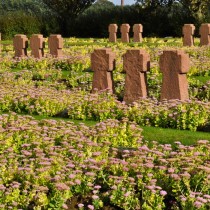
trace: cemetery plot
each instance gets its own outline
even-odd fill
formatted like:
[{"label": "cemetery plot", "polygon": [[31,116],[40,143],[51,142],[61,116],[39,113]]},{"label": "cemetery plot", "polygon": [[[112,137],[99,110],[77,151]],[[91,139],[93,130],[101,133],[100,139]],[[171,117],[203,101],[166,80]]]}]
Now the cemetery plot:
[{"label": "cemetery plot", "polygon": [[[140,209],[208,209],[210,201],[209,192],[209,164],[210,138],[198,140],[195,144],[186,146],[177,141],[172,144],[159,144],[156,140],[148,142],[143,136],[142,126],[150,126],[194,131],[209,128],[210,116],[210,48],[198,46],[200,42],[195,38],[195,46],[183,47],[182,39],[168,39],[144,38],[142,43],[135,42],[123,43],[119,41],[114,43],[104,39],[85,39],[81,40],[74,38],[62,40],[60,36],[54,35],[52,39],[57,38],[53,49],[56,53],[50,56],[53,41],[49,41],[49,45],[42,49],[44,40],[38,35],[36,39],[38,47],[34,47],[32,38],[29,43],[28,57],[20,58],[15,58],[12,45],[3,46],[0,63],[0,131],[0,161],[1,165],[0,174],[0,209],[6,209],[113,209],[135,210]],[[72,122],[52,119],[36,120],[30,115],[55,116],[71,119],[84,120],[83,124],[76,125]],[[36,49],[43,57],[39,59],[32,57],[30,51]],[[88,126],[84,124],[86,120],[96,121],[95,125]],[[173,100],[168,100],[168,95],[164,93],[169,91],[169,96],[173,96]],[[21,44],[21,52],[26,47]]]}]

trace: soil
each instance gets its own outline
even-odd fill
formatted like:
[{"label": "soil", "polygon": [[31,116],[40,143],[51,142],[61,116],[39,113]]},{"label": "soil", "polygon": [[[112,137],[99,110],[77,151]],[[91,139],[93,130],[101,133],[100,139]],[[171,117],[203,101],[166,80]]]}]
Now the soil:
[{"label": "soil", "polygon": [[[88,198],[85,199],[78,196],[79,197],[74,197],[67,203],[68,209],[69,210],[78,210],[78,204],[81,203],[85,205],[85,206],[89,204],[87,203],[92,203],[89,201],[92,201]],[[123,210],[122,208],[116,207],[108,204],[106,205],[105,203],[105,207],[104,205],[103,210]]]}]

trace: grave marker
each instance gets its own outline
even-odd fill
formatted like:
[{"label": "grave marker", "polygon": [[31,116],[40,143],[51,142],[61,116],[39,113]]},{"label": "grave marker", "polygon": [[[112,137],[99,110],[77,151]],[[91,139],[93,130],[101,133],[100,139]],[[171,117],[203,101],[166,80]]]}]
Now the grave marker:
[{"label": "grave marker", "polygon": [[131,103],[142,97],[147,97],[148,93],[147,87],[146,72],[149,71],[150,67],[150,57],[148,53],[144,50],[143,50],[131,49],[133,50],[129,50],[124,54],[123,59],[123,68],[126,73],[125,82],[125,92],[123,100],[127,103]]},{"label": "grave marker", "polygon": [[143,39],[142,38],[143,27],[142,24],[134,24],[133,29],[134,36],[133,37],[133,42],[140,42],[141,43]]},{"label": "grave marker", "polygon": [[189,71],[190,65],[189,55],[184,53],[184,51],[180,50],[168,50],[163,52],[163,53],[160,57],[160,68],[163,74],[162,86],[161,91],[161,100],[166,99],[168,100],[173,99],[185,100],[189,99],[188,90],[188,84],[186,74]]},{"label": "grave marker", "polygon": [[117,31],[118,27],[117,24],[110,24],[109,27],[109,42],[117,42]]},{"label": "grave marker", "polygon": [[121,41],[125,43],[129,43],[129,35],[130,25],[128,24],[122,24],[120,29],[121,33]]},{"label": "grave marker", "polygon": [[44,55],[44,40],[43,35],[39,34],[33,34],[31,38],[30,39],[31,55],[34,56],[34,57],[39,59],[43,57]]},{"label": "grave marker", "polygon": [[62,57],[63,55],[62,49],[63,47],[63,39],[61,35],[50,35],[49,40],[48,38],[48,43],[50,51],[50,54],[54,57]]},{"label": "grave marker", "polygon": [[0,55],[1,53],[1,32],[0,34]]},{"label": "grave marker", "polygon": [[200,28],[199,33],[201,37],[200,38],[200,44],[201,46],[205,45],[210,46],[210,24],[206,23],[207,24],[202,24]]},{"label": "grave marker", "polygon": [[23,57],[27,56],[28,41],[28,37],[27,39],[26,35],[18,34],[14,36],[13,43],[14,48],[15,52],[15,57]]},{"label": "grave marker", "polygon": [[91,55],[91,68],[94,72],[93,79],[92,88],[92,92],[95,92],[96,88],[98,91],[105,90],[109,90],[110,92],[114,92],[114,87],[113,76],[112,72],[115,68],[115,55],[112,51],[111,48],[104,48],[102,49],[95,49],[93,53]]},{"label": "grave marker", "polygon": [[193,46],[194,44],[194,37],[193,37],[195,30],[195,26],[192,24],[185,24],[182,29],[183,37],[183,46]]}]

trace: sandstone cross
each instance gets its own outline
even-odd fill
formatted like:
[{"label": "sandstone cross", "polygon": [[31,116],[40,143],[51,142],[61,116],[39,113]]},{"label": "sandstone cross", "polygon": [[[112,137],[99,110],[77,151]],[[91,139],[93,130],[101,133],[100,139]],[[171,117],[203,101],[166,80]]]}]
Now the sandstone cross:
[{"label": "sandstone cross", "polygon": [[115,68],[115,55],[112,51],[111,48],[104,48],[102,49],[95,49],[93,53],[91,55],[91,69],[94,71],[92,88],[92,92],[104,90],[109,90],[110,92],[114,92],[114,87],[113,76],[112,72]]},{"label": "sandstone cross", "polygon": [[0,55],[1,53],[1,32],[0,34]]},{"label": "sandstone cross", "polygon": [[50,54],[54,57],[62,57],[63,55],[62,51],[63,45],[63,39],[61,35],[50,35],[48,42],[49,47],[50,51]]},{"label": "sandstone cross", "polygon": [[130,25],[128,24],[122,24],[120,29],[121,33],[121,41],[125,43],[129,43],[129,35]]},{"label": "sandstone cross", "polygon": [[140,42],[141,44],[142,40],[142,36],[143,28],[142,24],[134,24],[133,27],[133,31],[134,35],[133,38],[133,42]]},{"label": "sandstone cross", "polygon": [[117,31],[118,27],[117,24],[110,24],[109,27],[109,42],[117,42]]},{"label": "sandstone cross", "polygon": [[125,82],[125,92],[123,100],[128,104],[133,102],[140,98],[145,97],[147,97],[148,93],[147,87],[146,72],[149,71],[150,67],[150,57],[148,53],[144,50],[131,49],[133,50],[129,50],[124,54],[123,59],[123,68],[126,73]]},{"label": "sandstone cross", "polygon": [[201,46],[206,45],[208,45],[209,47],[210,43],[210,24],[206,23],[207,24],[202,24],[200,28],[199,33],[201,37],[200,38],[200,44]]},{"label": "sandstone cross", "polygon": [[186,74],[189,71],[190,65],[189,55],[184,53],[184,51],[180,50],[168,50],[163,52],[163,53],[160,57],[160,68],[163,74],[162,86],[161,91],[161,100],[166,99],[168,100],[173,99],[185,100],[189,99],[188,92],[188,84]]},{"label": "sandstone cross", "polygon": [[193,46],[194,44],[194,37],[193,37],[195,30],[195,26],[192,24],[185,24],[182,29],[183,37],[183,45],[186,46]]},{"label": "sandstone cross", "polygon": [[15,53],[15,57],[23,57],[27,56],[28,41],[28,37],[27,39],[26,35],[18,34],[14,36],[13,43]]},{"label": "sandstone cross", "polygon": [[39,59],[43,57],[44,55],[44,40],[43,35],[39,34],[33,34],[31,38],[30,39],[31,55],[34,56],[34,57]]}]

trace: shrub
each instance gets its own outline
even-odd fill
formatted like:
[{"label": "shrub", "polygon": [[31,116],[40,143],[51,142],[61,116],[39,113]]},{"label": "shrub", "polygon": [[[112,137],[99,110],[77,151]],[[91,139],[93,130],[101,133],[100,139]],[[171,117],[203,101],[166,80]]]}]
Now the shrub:
[{"label": "shrub", "polygon": [[25,14],[24,12],[18,11],[17,12],[13,12],[7,13],[1,16],[0,17],[0,26],[2,35],[2,39],[11,39],[16,34],[23,34],[30,35],[36,33],[40,33],[41,25],[39,20],[34,16]]}]

